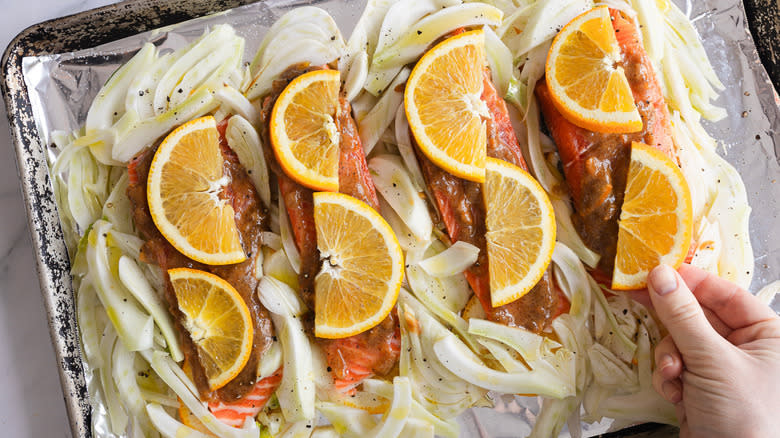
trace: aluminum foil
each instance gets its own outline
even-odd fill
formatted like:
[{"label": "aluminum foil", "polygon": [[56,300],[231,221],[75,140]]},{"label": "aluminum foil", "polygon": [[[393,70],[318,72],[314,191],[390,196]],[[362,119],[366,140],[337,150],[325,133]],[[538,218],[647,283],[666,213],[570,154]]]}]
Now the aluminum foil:
[{"label": "aluminum foil", "polygon": [[[719,152],[736,168],[743,178],[751,207],[750,232],[755,259],[751,291],[755,292],[780,277],[780,241],[774,231],[780,214],[780,136],[776,129],[780,124],[780,101],[762,65],[747,27],[743,6],[740,0],[674,0],[694,22],[717,74],[726,87],[717,103],[728,111],[728,117],[716,123],[705,122],[704,127],[721,145]],[[328,11],[338,24],[346,40],[365,6],[365,0],[269,0],[148,32],[83,51],[23,59],[23,72],[40,137],[45,144],[52,145],[51,134],[56,130],[75,131],[83,125],[91,102],[103,84],[117,67],[131,58],[145,42],[152,42],[165,52],[182,47],[202,34],[207,27],[222,23],[229,23],[246,39],[245,59],[251,59],[267,30],[284,13],[297,6],[314,4]],[[474,408],[459,417],[463,436],[503,437],[527,435],[539,410],[537,398],[496,396],[494,408]],[[95,433],[107,432],[104,409],[97,402]],[[593,425],[582,424],[586,437],[601,433],[609,427],[609,421]],[[87,382],[91,389],[96,383],[87,369]],[[57,148],[49,147],[50,158],[57,157]],[[773,308],[780,312],[780,300],[774,300]],[[562,436],[569,436],[565,429]]]}]

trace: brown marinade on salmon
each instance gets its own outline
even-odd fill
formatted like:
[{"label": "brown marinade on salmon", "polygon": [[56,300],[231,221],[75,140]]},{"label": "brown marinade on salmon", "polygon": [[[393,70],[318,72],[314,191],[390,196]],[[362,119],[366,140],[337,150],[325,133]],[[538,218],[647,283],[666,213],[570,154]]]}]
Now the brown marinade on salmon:
[{"label": "brown marinade on salmon", "polygon": [[[315,309],[314,280],[320,269],[320,255],[316,245],[316,231],[314,222],[312,190],[299,184],[286,175],[279,165],[271,148],[270,131],[270,118],[275,102],[286,86],[298,76],[311,71],[327,68],[307,65],[295,65],[287,69],[273,85],[270,94],[263,99],[260,132],[264,145],[264,155],[277,179],[284,205],[289,217],[295,241],[301,260],[301,268],[298,276],[301,298],[310,310]],[[364,379],[375,374],[384,375],[392,369],[398,360],[400,349],[400,335],[398,322],[394,311],[375,327],[357,335],[335,340],[314,338],[324,351],[337,388],[350,391]],[[349,102],[341,96],[339,103],[339,111],[335,118],[339,132],[339,191],[362,201],[378,210],[378,200],[373,182],[369,173],[358,131],[352,115]],[[313,314],[311,311],[304,322],[308,332],[313,333]]]},{"label": "brown marinade on salmon", "polygon": [[[506,305],[495,308],[491,304],[485,221],[486,213],[481,184],[461,179],[439,168],[421,153],[412,134],[412,140],[424,178],[449,236],[454,241],[464,241],[479,248],[478,260],[463,273],[481,304],[488,320],[537,332],[545,330],[562,307],[560,301],[566,300],[552,284],[552,278],[548,270],[533,289],[519,299]],[[483,74],[483,92],[481,96],[491,116],[485,121],[487,133],[487,156],[504,160],[527,171],[527,167],[511,123],[505,102],[498,94],[492,82],[490,70],[486,68]]]},{"label": "brown marinade on salmon", "polygon": [[[259,301],[256,291],[259,280],[255,274],[258,260],[255,256],[261,251],[262,237],[261,232],[268,229],[267,209],[263,205],[246,171],[224,139],[225,120],[218,127],[220,134],[220,148],[224,160],[223,171],[230,181],[220,195],[224,199],[230,201],[235,212],[236,224],[247,259],[242,263],[220,266],[209,266],[190,259],[178,251],[166,240],[155,226],[150,213],[146,196],[148,172],[158,145],[148,148],[137,155],[128,165],[129,179],[127,195],[132,204],[134,224],[145,241],[141,251],[142,261],[158,265],[163,271],[165,279],[164,296],[173,319],[185,357],[191,367],[195,383],[203,400],[221,400],[227,402],[238,400],[255,386],[259,361],[266,350],[270,347],[273,329],[269,314]],[[207,271],[228,281],[243,298],[249,309],[254,329],[253,345],[250,359],[239,374],[227,384],[213,393],[209,390],[205,373],[198,358],[197,350],[183,324],[183,316],[179,308],[173,288],[167,274],[167,269],[185,267]]]},{"label": "brown marinade on salmon", "polygon": [[611,20],[622,56],[618,64],[624,70],[643,124],[642,131],[625,134],[609,134],[590,131],[575,125],[565,118],[556,108],[545,80],[540,80],[535,89],[546,125],[558,149],[566,180],[574,205],[573,223],[586,245],[601,256],[599,264],[599,277],[611,278],[617,246],[618,221],[622,205],[629,165],[632,141],[643,142],[674,158],[674,149],[668,112],[659,83],[650,60],[643,47],[637,28],[631,20],[618,10],[610,9]]}]

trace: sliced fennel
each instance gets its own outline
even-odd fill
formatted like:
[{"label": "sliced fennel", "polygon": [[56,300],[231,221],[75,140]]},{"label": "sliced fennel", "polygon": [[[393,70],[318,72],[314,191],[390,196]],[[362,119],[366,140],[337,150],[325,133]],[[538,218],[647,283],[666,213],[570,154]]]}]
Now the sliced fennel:
[{"label": "sliced fennel", "polygon": [[471,383],[484,389],[510,393],[527,394],[536,394],[556,398],[563,398],[574,394],[574,368],[571,353],[561,349],[553,358],[553,362],[549,368],[558,368],[554,373],[534,370],[521,373],[509,373],[495,370],[488,367],[464,344],[455,337],[447,337],[437,342],[434,346],[434,350],[438,359],[453,373]]},{"label": "sliced fennel", "polygon": [[484,347],[489,354],[497,361],[506,372],[513,373],[517,373],[527,371],[527,366],[522,362],[516,358],[517,355],[512,348],[499,342],[484,338],[480,338],[476,341]]},{"label": "sliced fennel", "polygon": [[700,151],[710,169],[714,169],[717,175],[715,183],[717,188],[714,200],[707,214],[708,220],[719,222],[721,239],[723,247],[718,265],[718,275],[745,288],[749,287],[752,278],[754,259],[749,234],[749,217],[751,210],[747,200],[746,190],[743,181],[735,168],[713,150],[701,147]]},{"label": "sliced fennel", "polygon": [[[176,106],[182,102],[186,96],[184,92],[193,90],[216,69],[230,59],[231,51],[235,51],[231,45],[234,41],[238,41],[234,29],[227,25],[217,25],[209,32],[205,32],[203,36],[190,45],[173,63],[161,77],[153,93],[153,106],[155,113],[159,115]],[[241,54],[237,54],[239,59]],[[178,92],[180,88],[182,92]]]},{"label": "sliced fennel", "polygon": [[435,434],[435,427],[431,424],[425,421],[415,418],[409,418],[403,428],[400,434],[401,437],[418,438],[434,438]]},{"label": "sliced fennel", "polygon": [[281,344],[284,363],[282,380],[276,393],[285,418],[289,422],[305,420],[312,420],[315,416],[315,388],[311,346],[303,328],[300,316],[304,313],[305,307],[292,289],[284,283],[266,275],[261,279],[258,289],[258,295],[262,304],[269,310],[277,332],[277,336]]},{"label": "sliced fennel", "polygon": [[592,297],[593,291],[592,286],[588,279],[588,275],[582,263],[574,252],[562,242],[556,242],[553,253],[552,260],[556,275],[555,276],[556,283],[566,295],[570,303],[569,315],[582,323],[589,317],[592,304]]},{"label": "sliced fennel", "polygon": [[327,12],[320,8],[308,6],[291,9],[275,21],[262,41],[250,66],[251,73],[256,76],[263,67],[271,63],[277,53],[289,50],[289,45],[293,40],[308,39],[318,41],[332,41],[335,48],[344,44],[339,27]]},{"label": "sliced fennel", "polygon": [[370,93],[376,96],[381,95],[385,90],[389,89],[388,85],[401,70],[403,63],[387,67],[378,66],[372,61],[375,55],[385,50],[400,39],[405,32],[426,15],[444,8],[460,4],[461,0],[401,0],[395,2],[392,6],[386,7],[386,11],[380,23],[381,27],[376,35],[375,44],[368,43],[367,50],[372,59],[367,79],[363,87]]},{"label": "sliced fennel", "polygon": [[[665,40],[674,47],[686,49],[686,58],[690,59],[697,68],[698,74],[716,89],[721,92],[725,87],[716,75],[711,63],[702,45],[701,40],[695,28],[692,23],[680,9],[677,5],[672,2],[667,2],[668,8],[663,14],[666,26],[664,29],[648,29],[648,32],[652,30],[663,35]],[[705,84],[691,84],[696,88]],[[714,92],[710,97],[714,99],[718,96]],[[692,83],[694,78],[690,78]]]},{"label": "sliced fennel", "polygon": [[[63,153],[54,167],[53,172],[68,170],[66,178],[66,195],[69,211],[78,228],[78,232],[82,233],[96,220],[100,218],[104,204],[109,193],[109,183],[110,167],[99,162],[91,152],[89,148],[78,146],[78,138]],[[64,167],[60,169],[59,163]]]},{"label": "sliced fennel", "polygon": [[282,426],[276,437],[281,438],[310,438],[313,432],[313,421],[309,420],[301,420],[294,422],[288,422]]},{"label": "sliced fennel", "polygon": [[[241,57],[244,47],[244,38],[233,38],[225,42],[223,48],[206,56],[181,77],[175,87],[165,99],[167,104],[165,108],[169,109],[178,105],[186,99],[185,93],[178,90],[195,90],[204,85],[210,84],[212,89],[218,90],[213,94],[217,95],[222,90],[236,87],[240,81]],[[155,95],[155,108],[161,113],[157,104],[157,95]]]},{"label": "sliced fennel", "polygon": [[608,346],[611,351],[625,363],[630,363],[634,357],[637,347],[635,342],[627,336],[618,323],[616,315],[612,311],[606,298],[600,288],[591,277],[588,277],[595,298],[594,303],[594,338],[599,342]]},{"label": "sliced fennel", "polygon": [[[522,32],[527,25],[529,16],[535,11],[534,5],[538,2],[534,0],[534,1],[525,2],[526,4],[517,7],[507,8],[502,8],[505,15],[500,26],[496,29],[496,33],[503,41],[510,41]],[[494,6],[500,7],[498,4]]]},{"label": "sliced fennel", "polygon": [[118,266],[118,275],[121,282],[134,296],[138,301],[154,319],[156,324],[161,330],[172,357],[174,361],[180,362],[184,357],[178,343],[178,338],[172,323],[170,315],[163,305],[159,297],[149,284],[143,273],[134,260],[124,255],[119,259]]},{"label": "sliced fennel", "polygon": [[378,35],[377,43],[375,48],[375,52],[381,52],[395,43],[404,35],[407,30],[424,17],[429,14],[444,8],[460,4],[461,0],[399,0],[389,7],[384,15]]},{"label": "sliced fennel", "polygon": [[[428,411],[440,418],[453,418],[482,399],[486,391],[466,381],[446,368],[433,353],[433,344],[446,337],[456,337],[444,326],[419,302],[403,289],[399,297],[399,312],[402,340],[399,370],[401,375],[409,377],[413,387],[413,397]],[[441,432],[447,432],[445,427]]]},{"label": "sliced fennel", "polygon": [[406,81],[411,71],[407,68],[399,69],[399,73],[388,81],[390,91],[384,94],[367,114],[358,120],[358,125],[362,146],[367,156],[380,139],[382,134],[386,131],[395,118],[396,112],[403,100],[403,91],[396,91],[395,89]]},{"label": "sliced fennel", "polygon": [[273,251],[279,251],[282,247],[281,237],[280,235],[270,231],[261,232],[262,242],[264,246]]},{"label": "sliced fennel", "polygon": [[[539,414],[535,419],[531,433],[527,438],[540,438],[557,437],[572,414],[578,410],[581,401],[576,397],[568,397],[561,400],[546,398],[543,399],[541,409]],[[570,429],[572,437],[577,436],[577,431],[582,428],[578,420]]]},{"label": "sliced fennel", "polygon": [[[113,246],[117,246],[123,254],[139,261],[141,257],[141,249],[144,243],[143,240],[133,234],[129,234],[120,232],[115,229],[115,225],[112,223],[112,228],[110,234],[110,239],[109,243]],[[149,264],[144,267],[150,268]]]},{"label": "sliced fennel", "polygon": [[365,82],[368,76],[369,60],[368,54],[364,51],[361,51],[354,55],[354,58],[351,63],[349,71],[346,75],[344,80],[343,91],[345,98],[350,101],[357,97],[362,90]]},{"label": "sliced fennel", "polygon": [[115,71],[98,93],[92,102],[88,111],[85,123],[85,132],[88,136],[96,130],[106,129],[113,125],[116,117],[121,115],[125,109],[125,98],[130,88],[130,84],[137,75],[150,68],[156,59],[156,50],[154,44],[146,43],[141,48],[130,60]]},{"label": "sliced fennel", "polygon": [[215,96],[219,103],[220,107],[243,118],[256,126],[260,121],[259,113],[249,100],[237,89],[230,85],[226,84],[216,90]]},{"label": "sliced fennel", "polygon": [[414,235],[418,241],[426,241],[430,240],[433,226],[425,200],[421,198],[399,156],[391,155],[378,155],[369,160],[368,166],[375,185],[382,196],[397,214],[404,224]]},{"label": "sliced fennel", "polygon": [[664,56],[664,18],[662,13],[657,4],[654,0],[630,0],[631,5],[637,14],[637,19],[642,34],[643,44],[649,57],[654,63],[658,63]]},{"label": "sliced fennel", "polygon": [[297,290],[299,286],[298,281],[298,276],[291,264],[286,254],[283,250],[278,250],[263,258],[263,272],[267,275],[283,282],[295,290]]},{"label": "sliced fennel", "polygon": [[323,415],[335,428],[338,433],[346,438],[365,438],[370,431],[377,425],[377,421],[368,412],[364,410],[334,403],[321,401],[317,403],[317,411]]},{"label": "sliced fennel", "polygon": [[209,438],[209,436],[187,426],[181,423],[168,414],[164,408],[159,403],[150,403],[146,405],[146,411],[157,430],[166,438]]},{"label": "sliced fennel", "polygon": [[268,168],[263,153],[263,147],[259,135],[250,121],[239,115],[234,115],[228,121],[225,136],[228,144],[238,157],[241,164],[247,171],[259,196],[265,206],[271,205],[271,193]]},{"label": "sliced fennel", "polygon": [[132,352],[152,348],[154,321],[152,317],[141,310],[136,303],[135,299],[125,288],[117,277],[118,263],[121,254],[117,248],[109,246],[107,239],[111,227],[110,223],[101,220],[94,223],[88,238],[87,251],[87,258],[97,294],[118,334],[125,346]]},{"label": "sliced fennel", "polygon": [[100,348],[103,359],[104,367],[97,371],[99,375],[100,383],[105,401],[105,407],[107,411],[111,429],[116,435],[125,433],[129,419],[111,374],[111,364],[113,348],[117,340],[117,333],[110,324],[106,325],[102,336]]},{"label": "sliced fennel", "polygon": [[[457,438],[459,430],[457,423],[453,421],[444,421],[426,410],[419,402],[413,399],[411,405],[410,418],[406,421],[411,421],[415,420],[423,424],[431,425],[434,429],[436,434],[443,437]],[[394,387],[394,383],[382,380],[372,379],[366,379],[363,383],[363,387],[364,391],[378,395],[389,400],[393,399]],[[414,395],[414,382],[412,382],[412,390]],[[408,436],[403,434],[400,436]]]},{"label": "sliced fennel", "polygon": [[638,384],[637,377],[632,371],[630,366],[623,361],[601,344],[594,344],[591,349],[587,353],[594,370],[594,377],[596,382],[602,386],[615,389],[625,389],[632,392],[638,389]]},{"label": "sliced fennel", "polygon": [[353,75],[352,70],[355,66],[355,60],[361,53],[365,54],[366,62],[366,69],[370,57],[374,52],[380,32],[380,28],[389,8],[394,4],[400,3],[394,0],[369,0],[366,5],[351,34],[346,46],[346,53],[339,61],[339,69],[342,73],[342,79]]},{"label": "sliced fennel", "polygon": [[539,45],[553,38],[561,28],[579,14],[593,7],[592,0],[553,0],[551,1],[536,1],[532,10],[521,33],[517,34],[515,38],[505,38],[505,42],[514,55],[515,59],[521,57]]},{"label": "sliced fennel", "polygon": [[543,360],[544,356],[548,354],[552,351],[561,347],[560,344],[548,338],[520,328],[512,327],[484,320],[474,319],[469,320],[469,333],[471,334],[498,341],[510,347],[520,354],[533,370],[535,368],[533,364]]},{"label": "sliced fennel", "polygon": [[315,66],[321,66],[338,59],[346,53],[346,47],[338,27],[332,17],[321,8],[306,6],[291,10],[278,19],[267,33],[260,46],[250,68],[253,79],[245,93],[249,100],[255,100],[267,94],[271,89],[273,81],[290,66],[303,63]]},{"label": "sliced fennel", "polygon": [[407,280],[416,298],[422,302],[428,310],[452,327],[469,346],[473,350],[478,351],[477,345],[468,332],[468,324],[457,313],[460,309],[456,307],[465,305],[464,301],[468,299],[470,290],[465,282],[461,283],[456,282],[464,278],[438,278],[430,276],[421,267],[412,265],[406,269]]},{"label": "sliced fennel", "polygon": [[226,25],[218,25],[188,46],[173,53],[156,59],[153,65],[137,76],[130,85],[125,100],[125,112],[108,130],[111,148],[110,159],[114,162],[125,163],[142,149],[153,143],[161,136],[178,125],[215,109],[220,104],[214,95],[226,85],[235,88],[243,76],[241,68],[244,40],[236,35],[233,29]]},{"label": "sliced fennel", "polygon": [[564,314],[556,318],[552,323],[554,331],[566,348],[575,353],[576,369],[576,395],[559,400],[553,399],[544,399],[539,416],[537,418],[530,437],[539,437],[556,436],[567,422],[573,436],[579,436],[580,427],[580,408],[587,386],[591,380],[591,368],[586,353],[591,349],[592,339],[583,321],[570,314]]},{"label": "sliced fennel", "polygon": [[710,222],[706,217],[702,217],[700,221],[694,225],[694,236],[693,241],[697,245],[694,255],[690,262],[691,265],[712,273],[718,275],[718,263],[721,256],[722,244],[720,233],[720,224],[717,222]]},{"label": "sliced fennel", "polygon": [[392,404],[383,422],[377,425],[373,430],[369,432],[370,436],[378,438],[394,438],[400,436],[401,432],[405,426],[411,412],[412,394],[411,386],[408,377],[398,376],[393,379],[393,387]]},{"label": "sliced fennel", "polygon": [[333,426],[317,426],[312,430],[311,438],[340,438],[341,435],[337,432]]},{"label": "sliced fennel", "polygon": [[[584,364],[581,357],[585,352],[585,346],[570,341],[572,337],[561,336],[563,340],[569,341],[564,347],[548,338],[532,333],[520,328],[509,327],[483,320],[471,319],[469,329],[470,333],[481,337],[480,342],[488,348],[504,367],[509,375],[523,375],[529,373],[535,373],[543,385],[549,385],[554,388],[561,385],[573,392],[552,398],[560,399],[561,403],[557,408],[567,408],[572,405],[572,398],[582,391],[585,382],[582,368]],[[509,347],[521,356],[524,362],[520,363],[513,358],[510,351],[499,348],[504,346]],[[487,340],[500,341],[499,345],[491,345]],[[562,314],[554,323],[567,316]],[[531,393],[543,394],[545,393],[536,391]],[[531,370],[526,369],[523,364],[527,365]],[[581,326],[576,329],[585,329]],[[557,328],[556,333],[561,331]]]},{"label": "sliced fennel", "polygon": [[372,67],[383,68],[401,66],[416,60],[437,39],[458,28],[463,27],[486,25],[496,26],[500,24],[503,17],[503,12],[495,7],[482,3],[466,3],[442,9],[424,18],[408,28],[396,41],[384,48],[378,49],[373,58]]},{"label": "sliced fennel", "polygon": [[123,171],[120,178],[116,182],[103,206],[102,214],[105,219],[112,224],[112,229],[116,232],[135,237],[133,233],[135,228],[132,219],[132,205],[126,193],[128,185],[128,175],[126,171]]},{"label": "sliced fennel", "polygon": [[258,379],[262,379],[273,375],[283,367],[283,356],[281,347],[279,341],[273,341],[268,349],[261,358],[258,365]]},{"label": "sliced fennel", "polygon": [[[674,425],[678,424],[674,406],[662,398],[652,387],[652,349],[649,336],[643,325],[639,325],[636,371],[640,389],[636,392],[628,394],[620,394],[607,397],[598,404],[598,416],[606,416],[615,419],[612,428],[622,428],[637,422],[655,422]],[[598,371],[594,368],[594,374]]]},{"label": "sliced fennel", "polygon": [[156,58],[153,65],[149,68],[135,76],[131,83],[125,99],[125,112],[131,113],[138,118],[144,119],[154,117],[156,113],[154,106],[154,93],[152,92],[156,87],[160,80],[178,58],[185,53],[187,48],[162,55]]},{"label": "sliced fennel", "polygon": [[702,181],[702,184],[691,185],[694,211],[696,240],[698,247],[691,263],[738,284],[744,288],[748,287],[752,277],[754,258],[748,230],[748,223],[751,209],[748,203],[745,186],[735,168],[714,151],[714,141],[705,132],[703,138],[691,129],[692,124],[701,131],[701,126],[696,122],[691,122],[683,119],[684,114],[674,111],[672,115],[672,131],[676,143],[680,145],[679,159],[686,177]]},{"label": "sliced fennel", "polygon": [[400,245],[407,253],[407,262],[411,263],[415,260],[409,260],[409,256],[423,251],[431,244],[431,240],[423,241],[419,240],[405,224],[388,202],[383,198],[380,191],[378,198],[380,209],[380,213],[390,226],[398,239]]},{"label": "sliced fennel", "polygon": [[131,112],[127,112],[123,118],[114,127],[116,138],[112,155],[113,159],[120,162],[127,162],[144,148],[175,127],[185,122],[205,114],[212,110],[218,105],[213,96],[216,87],[207,85],[200,88],[177,106],[152,118],[146,119],[140,119],[137,115],[133,116]]},{"label": "sliced fennel", "polygon": [[772,302],[778,293],[780,293],[780,279],[765,286],[760,290],[756,294],[757,297],[769,307],[772,303]]},{"label": "sliced fennel", "polygon": [[[410,428],[415,430],[420,429],[420,433],[427,433],[428,425],[432,428],[431,432],[439,436],[451,438],[458,438],[459,427],[455,421],[444,421],[426,410],[418,401],[412,398],[410,407],[409,416],[400,436],[405,437],[410,435],[406,431],[410,423],[414,423]],[[389,400],[393,399],[395,390],[394,386],[395,382],[389,382],[384,380],[370,379],[363,380],[363,388],[366,392],[374,394]],[[414,382],[410,380],[412,387],[412,393],[414,396]]]},{"label": "sliced fennel", "polygon": [[77,293],[77,319],[81,336],[83,351],[90,366],[96,369],[100,368],[104,365],[100,351],[100,338],[102,331],[102,327],[98,325],[99,318],[105,312],[101,307],[92,284],[88,281],[82,280]]},{"label": "sliced fennel", "polygon": [[303,303],[291,288],[282,282],[274,278],[264,277],[261,281],[259,287],[259,296],[264,307],[274,314],[283,315],[299,316],[305,313],[306,309]]},{"label": "sliced fennel", "polygon": [[504,96],[508,93],[512,79],[514,78],[513,69],[514,65],[511,51],[506,46],[496,34],[493,30],[486,26],[484,27],[485,41],[485,47],[493,81],[500,96]]},{"label": "sliced fennel", "polygon": [[121,340],[117,340],[114,346],[112,357],[113,366],[111,372],[119,394],[124,406],[130,415],[136,421],[134,425],[138,425],[143,431],[143,435],[148,436],[153,432],[149,419],[145,414],[145,402],[142,396],[139,385],[136,380],[136,372],[133,366],[136,354],[127,350],[122,343]]},{"label": "sliced fennel", "polygon": [[266,95],[271,89],[274,80],[290,66],[305,63],[314,66],[323,66],[339,58],[342,53],[340,48],[334,47],[325,42],[317,40],[306,39],[290,43],[290,47],[283,51],[277,52],[270,62],[259,73],[245,92],[247,98],[253,101]]},{"label": "sliced fennel", "polygon": [[412,146],[412,142],[410,130],[403,103],[398,108],[394,122],[394,126],[396,145],[406,167],[411,177],[416,190],[420,192],[427,189],[424,178]]},{"label": "sliced fennel", "polygon": [[456,275],[461,273],[476,262],[479,252],[479,248],[466,242],[458,241],[445,250],[434,256],[426,258],[418,263],[428,274],[437,277],[447,277]]},{"label": "sliced fennel", "polygon": [[283,249],[289,262],[296,274],[300,274],[301,265],[301,261],[299,252],[295,242],[287,211],[281,191],[279,191],[278,201],[279,212],[279,226]]},{"label": "sliced fennel", "polygon": [[163,406],[174,408],[178,408],[180,405],[178,399],[174,396],[170,396],[146,389],[142,387],[141,392],[143,398],[146,402],[150,402],[159,404]]},{"label": "sliced fennel", "polygon": [[[544,158],[540,130],[539,110],[535,98],[531,97],[529,101],[529,107],[525,119],[528,137],[529,166],[538,180],[550,197],[556,217],[556,228],[558,232],[557,238],[576,253],[585,264],[594,268],[598,263],[600,256],[587,247],[575,229],[571,219],[572,211],[570,205],[570,200],[567,191],[563,188],[564,182],[561,176],[552,170]],[[534,49],[534,57],[539,58],[540,54]],[[537,81],[533,80],[529,85],[534,86]]]},{"label": "sliced fennel", "polygon": [[155,372],[180,399],[182,403],[186,406],[207,429],[218,436],[228,438],[255,438],[260,434],[254,421],[246,422],[243,428],[235,428],[219,421],[199,400],[194,389],[194,385],[178,366],[167,354],[157,351],[151,352],[147,351],[143,353]]}]

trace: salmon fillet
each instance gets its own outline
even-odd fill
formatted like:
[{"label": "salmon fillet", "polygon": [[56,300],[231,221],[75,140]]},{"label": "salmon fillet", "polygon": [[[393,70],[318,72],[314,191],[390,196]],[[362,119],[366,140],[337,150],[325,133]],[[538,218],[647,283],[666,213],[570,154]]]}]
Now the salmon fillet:
[{"label": "salmon fillet", "polygon": [[619,64],[624,70],[643,123],[643,129],[637,133],[619,134],[607,134],[588,131],[569,122],[557,109],[544,79],[537,84],[535,94],[539,101],[546,126],[558,148],[566,181],[574,204],[573,223],[586,245],[601,256],[598,268],[600,277],[611,278],[617,246],[618,221],[622,204],[630,160],[631,141],[646,143],[673,158],[675,149],[671,134],[669,114],[652,64],[642,45],[640,35],[633,21],[617,10],[610,9],[612,23],[622,56]]}]

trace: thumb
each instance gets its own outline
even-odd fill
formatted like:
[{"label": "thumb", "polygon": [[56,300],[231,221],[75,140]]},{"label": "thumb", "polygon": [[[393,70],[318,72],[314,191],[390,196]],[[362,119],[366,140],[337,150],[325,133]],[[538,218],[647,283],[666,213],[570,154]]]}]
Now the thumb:
[{"label": "thumb", "polygon": [[683,355],[697,351],[717,343],[722,339],[710,324],[696,298],[680,276],[673,268],[667,265],[661,265],[652,270],[648,277],[648,286],[650,298],[661,322],[665,325],[673,339],[676,346]]}]

